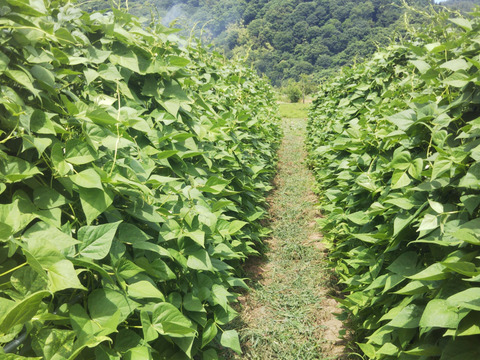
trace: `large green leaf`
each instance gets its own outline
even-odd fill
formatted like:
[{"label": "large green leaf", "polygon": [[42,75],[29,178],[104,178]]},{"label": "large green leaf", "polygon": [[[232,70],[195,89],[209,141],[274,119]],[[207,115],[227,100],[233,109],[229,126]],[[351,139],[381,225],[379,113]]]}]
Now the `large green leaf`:
[{"label": "large green leaf", "polygon": [[[462,317],[461,313],[455,306],[450,306],[446,300],[438,299],[432,299],[427,305],[421,317],[419,325],[422,327],[432,327],[453,328],[457,327]],[[463,312],[463,317],[465,314]]]},{"label": "large green leaf", "polygon": [[0,333],[5,334],[13,327],[19,324],[23,324],[32,319],[39,309],[41,303],[44,298],[51,295],[51,293],[47,291],[39,291],[25,298],[21,301],[17,303],[9,309],[8,313],[1,319],[0,324]]},{"label": "large green leaf", "polygon": [[160,302],[154,306],[152,313],[152,327],[161,335],[167,335],[173,337],[183,337],[193,335],[196,331],[191,322],[174,306],[168,303]]},{"label": "large green leaf", "polygon": [[29,162],[17,157],[9,156],[4,157],[6,158],[0,158],[0,176],[5,182],[10,183],[14,183],[34,176],[42,172],[35,166]]},{"label": "large green leaf", "polygon": [[95,226],[84,226],[78,230],[78,239],[80,243],[78,247],[78,251],[81,255],[92,259],[99,260],[107,256],[111,248],[113,239],[121,222],[122,221],[118,221],[113,223]]},{"label": "large green leaf", "polygon": [[234,330],[228,330],[223,332],[221,336],[220,343],[224,346],[229,348],[233,350],[238,354],[241,354],[242,352],[240,347],[240,343],[238,337],[238,333]]}]

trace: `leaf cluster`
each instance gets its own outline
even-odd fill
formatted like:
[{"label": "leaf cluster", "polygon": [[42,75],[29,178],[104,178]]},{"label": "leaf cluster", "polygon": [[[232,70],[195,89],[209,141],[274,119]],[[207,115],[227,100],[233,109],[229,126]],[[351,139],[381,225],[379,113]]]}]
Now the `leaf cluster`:
[{"label": "leaf cluster", "polygon": [[159,25],[146,30],[135,17],[118,10],[86,14],[73,5],[41,0],[3,0],[0,7],[0,299],[0,357],[8,359],[216,359],[219,347],[228,347],[240,353],[237,333],[224,327],[237,315],[231,305],[238,289],[247,286],[238,275],[239,264],[249,255],[257,254],[268,231],[258,223],[265,213],[265,196],[273,173],[280,134],[271,87],[242,64],[224,61],[223,57],[176,38],[172,30]]},{"label": "leaf cluster", "polygon": [[480,256],[480,154],[479,109],[480,29],[479,12],[465,18],[448,11],[437,14],[424,14],[432,24],[428,32],[413,32],[411,43],[393,44],[377,53],[367,62],[350,69],[323,85],[311,109],[308,134],[309,164],[314,170],[325,218],[319,221],[329,242],[332,263],[345,290],[345,297],[339,300],[351,318],[361,350],[370,359],[432,359],[451,360],[479,358],[480,320]]}]

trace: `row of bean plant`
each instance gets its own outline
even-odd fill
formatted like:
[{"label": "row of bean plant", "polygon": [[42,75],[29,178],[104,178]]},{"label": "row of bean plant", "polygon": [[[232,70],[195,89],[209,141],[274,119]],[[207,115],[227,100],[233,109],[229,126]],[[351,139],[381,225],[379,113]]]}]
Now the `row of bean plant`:
[{"label": "row of bean plant", "polygon": [[325,218],[319,221],[328,241],[331,259],[345,292],[340,301],[349,317],[364,359],[445,360],[479,359],[480,352],[480,193],[480,13],[462,16],[453,12],[429,13],[423,15],[429,31],[411,29],[408,40],[400,41],[380,50],[367,62],[345,70],[337,77],[322,86],[310,113],[308,138],[309,164],[314,170]]},{"label": "row of bean plant", "polygon": [[232,307],[239,289],[246,286],[238,271],[241,261],[260,250],[262,240],[269,232],[259,222],[265,215],[265,198],[274,171],[279,135],[272,90],[267,82],[239,63],[229,62],[192,42],[177,38],[172,30],[156,24],[147,29],[139,20],[118,9],[100,13],[86,13],[66,1],[32,0],[3,0],[0,7],[0,359],[111,359],[217,359],[223,347],[241,352],[237,333],[226,325],[238,314]]}]

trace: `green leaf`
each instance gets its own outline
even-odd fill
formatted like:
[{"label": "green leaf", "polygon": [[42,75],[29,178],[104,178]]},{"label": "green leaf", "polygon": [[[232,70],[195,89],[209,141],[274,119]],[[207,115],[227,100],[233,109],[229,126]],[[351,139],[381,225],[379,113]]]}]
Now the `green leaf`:
[{"label": "green leaf", "polygon": [[202,343],[201,347],[203,348],[215,338],[218,332],[218,329],[216,324],[213,320],[209,320],[206,325],[202,334]]},{"label": "green leaf", "polygon": [[100,108],[94,108],[87,112],[86,116],[94,123],[99,125],[102,126],[108,126],[117,124],[118,122],[117,120],[104,110]]},{"label": "green leaf", "polygon": [[433,166],[431,179],[434,180],[440,176],[441,175],[450,170],[452,166],[452,160],[448,159],[445,159],[441,157],[438,157],[435,161]]},{"label": "green leaf", "polygon": [[195,230],[184,234],[193,240],[198,244],[203,247],[205,246],[205,232],[201,230]]},{"label": "green leaf", "polygon": [[248,224],[247,222],[237,220],[233,220],[235,221],[230,222],[228,229],[230,235],[233,235],[240,231],[244,226]]},{"label": "green leaf", "polygon": [[[41,275],[37,272],[30,266],[25,266],[13,272],[10,278],[10,283],[18,292],[24,296],[30,295],[36,292],[41,291],[47,288],[47,282],[45,274]],[[0,313],[0,319],[2,316]]]},{"label": "green leaf", "polygon": [[151,236],[147,234],[136,226],[132,224],[125,223],[120,224],[118,236],[120,241],[127,243],[132,243],[143,242],[148,240],[152,238]]},{"label": "green leaf", "polygon": [[231,349],[237,353],[238,354],[242,354],[242,353],[238,336],[238,333],[234,330],[227,330],[222,333],[220,341],[221,345]]},{"label": "green leaf", "polygon": [[442,354],[439,360],[462,360],[471,359],[471,360],[480,358],[480,350],[475,342],[471,340],[461,339],[451,339],[443,349]]},{"label": "green leaf", "polygon": [[91,46],[87,48],[88,56],[87,54],[87,59],[93,63],[98,64],[103,64],[108,58],[111,53],[111,51],[107,51],[96,48],[96,47]]},{"label": "green leaf", "polygon": [[452,71],[465,70],[469,69],[470,65],[466,60],[459,58],[457,59],[451,60],[444,63],[440,65],[440,68],[444,68]]},{"label": "green leaf", "polygon": [[78,241],[54,227],[44,222],[40,221],[31,226],[23,235],[22,238],[25,242],[30,243],[30,245],[34,242],[40,246],[47,244],[49,244],[54,247],[60,251],[67,249],[79,243]]},{"label": "green leaf", "polygon": [[15,304],[1,320],[0,325],[0,334],[6,334],[10,329],[19,324],[23,324],[28,321],[30,321],[37,312],[43,299],[44,298],[51,295],[51,293],[47,291],[39,291],[25,298],[21,301]]},{"label": "green leaf", "polygon": [[152,325],[160,335],[167,335],[173,337],[177,337],[181,338],[193,335],[196,331],[191,322],[174,306],[168,303],[160,302],[153,307],[152,314]]},{"label": "green leaf", "polygon": [[98,75],[102,78],[108,81],[117,82],[120,80],[123,80],[123,77],[117,69],[113,64],[103,64],[99,66],[99,68]]},{"label": "green leaf", "polygon": [[164,218],[160,215],[155,207],[141,200],[137,200],[131,204],[126,210],[129,214],[141,220],[154,223],[160,223],[164,222]]},{"label": "green leaf", "polygon": [[419,281],[414,281],[410,282],[402,288],[395,292],[396,294],[407,295],[412,295],[425,293],[428,289],[428,288],[423,282]]},{"label": "green leaf", "polygon": [[168,56],[167,60],[170,65],[178,67],[184,67],[190,63],[190,60],[184,57],[183,57],[171,55],[169,56]]},{"label": "green leaf", "polygon": [[428,344],[422,344],[420,345],[415,347],[407,351],[404,351],[405,354],[413,355],[418,356],[433,356],[437,357],[441,355],[442,351],[442,349],[438,346],[436,346]]},{"label": "green leaf", "polygon": [[33,77],[49,86],[53,88],[55,85],[55,77],[53,73],[45,68],[45,67],[39,65],[35,65],[30,69],[30,73],[34,76]]},{"label": "green leaf", "polygon": [[224,179],[223,179],[216,177],[210,177],[207,181],[204,186],[199,187],[199,190],[210,193],[217,194],[221,193],[230,182]]},{"label": "green leaf", "polygon": [[409,304],[402,309],[387,325],[392,327],[408,329],[409,328],[416,328],[419,326],[420,316],[422,313],[422,308],[418,306],[413,304]]},{"label": "green leaf", "polygon": [[391,181],[392,185],[392,189],[398,189],[403,188],[407,186],[411,183],[411,180],[408,175],[407,172],[400,172],[396,171],[398,172],[394,172]]},{"label": "green leaf", "polygon": [[416,252],[411,251],[407,251],[402,254],[398,257],[395,260],[391,265],[387,267],[387,270],[397,274],[405,276],[409,276],[418,272],[416,267],[417,261],[417,256]]},{"label": "green leaf", "polygon": [[395,356],[398,354],[399,350],[396,346],[391,343],[387,342],[388,343],[384,343],[377,351],[378,354],[390,356]]},{"label": "green leaf", "polygon": [[422,60],[410,60],[411,63],[418,69],[421,74],[425,74],[431,67],[428,63]]},{"label": "green leaf", "polygon": [[68,174],[72,169],[73,171],[73,166],[65,161],[63,154],[63,150],[61,145],[58,143],[53,145],[51,154],[52,162],[55,168],[59,174],[60,176],[64,176]]},{"label": "green leaf", "polygon": [[455,334],[457,336],[466,336],[479,335],[480,333],[480,313],[475,311],[476,312],[471,312],[461,321]]},{"label": "green leaf", "polygon": [[219,358],[217,352],[216,353],[215,349],[209,349],[205,351],[204,350],[202,360],[219,360]]},{"label": "green leaf", "polygon": [[438,214],[440,214],[444,212],[444,206],[440,203],[429,199],[428,201],[430,205],[431,208]]},{"label": "green leaf", "polygon": [[467,174],[463,177],[460,179],[459,186],[472,189],[476,189],[476,190],[480,189],[480,163],[474,163],[468,170]]},{"label": "green leaf", "polygon": [[450,18],[449,21],[459,26],[463,29],[467,31],[471,31],[472,29],[472,25],[470,21],[464,18]]},{"label": "green leaf", "polygon": [[8,67],[8,65],[10,62],[10,61],[9,57],[4,54],[4,53],[0,51],[0,74],[6,71]]},{"label": "green leaf", "polygon": [[95,226],[87,226],[81,227],[78,231],[78,240],[81,242],[78,247],[78,250],[81,255],[96,260],[100,260],[107,256],[111,248],[113,239],[116,233],[118,227],[122,221],[117,221],[119,222]]},{"label": "green leaf", "polygon": [[36,352],[38,354],[42,354],[44,360],[52,360],[60,358],[67,359],[72,354],[75,337],[75,333],[70,330],[63,330],[52,328],[45,328],[40,330],[32,340],[32,347]]},{"label": "green leaf", "polygon": [[142,280],[128,285],[128,293],[131,297],[140,299],[147,298],[151,298],[158,299],[162,301],[165,300],[164,296],[160,290],[148,281]]},{"label": "green leaf", "polygon": [[408,174],[414,178],[415,179],[420,180],[421,178],[422,173],[423,169],[423,159],[419,158],[417,158],[413,160],[408,169]]},{"label": "green leaf", "polygon": [[426,214],[423,218],[417,231],[427,231],[435,229],[440,226],[439,225],[438,216],[429,214]]},{"label": "green leaf", "polygon": [[15,81],[19,84],[24,86],[27,89],[34,95],[36,96],[38,95],[38,91],[33,85],[33,79],[30,74],[25,71],[21,70],[6,69],[4,73],[10,78]]},{"label": "green leaf", "polygon": [[392,204],[402,209],[409,210],[411,210],[414,206],[410,199],[402,197],[398,197],[398,198],[389,199],[385,200],[385,203]]},{"label": "green leaf", "polygon": [[52,144],[52,140],[49,138],[34,137],[29,135],[24,134],[22,137],[23,143],[23,151],[25,151],[31,148],[35,148],[38,152],[38,153],[40,157],[48,147]]},{"label": "green leaf", "polygon": [[32,177],[38,174],[41,174],[41,172],[37,167],[30,163],[20,158],[11,156],[5,156],[5,158],[0,158],[0,179],[3,178],[5,182],[9,183],[13,183],[21,181]]},{"label": "green leaf", "polygon": [[96,155],[93,149],[84,141],[73,139],[74,140],[69,140],[66,144],[65,160],[70,163],[76,165],[81,165],[89,163],[95,161]]},{"label": "green leaf", "polygon": [[436,327],[449,328],[456,329],[460,321],[466,314],[466,312],[459,310],[455,307],[450,305],[447,300],[438,299],[434,299],[429,301],[421,317],[419,325],[422,327]]},{"label": "green leaf", "polygon": [[205,310],[202,303],[199,298],[195,296],[191,293],[189,293],[184,296],[183,301],[183,305],[185,309],[189,311],[200,312],[205,312]]},{"label": "green leaf", "polygon": [[458,70],[460,71],[455,72],[451,75],[442,81],[445,85],[449,85],[454,87],[461,88],[467,85],[471,80],[471,78],[469,74],[462,70]]},{"label": "green leaf", "polygon": [[453,234],[454,237],[462,241],[475,245],[480,245],[480,235],[479,231],[480,227],[480,219],[477,218],[461,225]]},{"label": "green leaf", "polygon": [[356,213],[349,214],[345,217],[349,220],[355,224],[360,225],[364,225],[368,223],[371,219],[369,215],[364,212],[354,212]]},{"label": "green leaf", "polygon": [[448,277],[448,275],[446,272],[446,267],[439,263],[436,263],[419,272],[413,275],[407,277],[411,278],[409,279],[418,280],[440,280],[444,279]]},{"label": "green leaf", "polygon": [[101,190],[93,188],[79,188],[78,192],[80,196],[81,203],[87,222],[87,224],[91,224],[98,216],[108,209],[113,202],[113,194],[108,190]]},{"label": "green leaf", "polygon": [[411,154],[407,151],[401,151],[399,152],[395,152],[390,165],[393,169],[402,170],[407,170],[409,167],[412,160],[411,159]]},{"label": "green leaf", "polygon": [[88,296],[88,306],[89,312],[92,318],[93,319],[101,324],[109,322],[109,318],[118,311],[119,312],[118,323],[123,322],[132,314],[138,305],[131,300],[124,294],[114,290],[105,288],[95,290]]},{"label": "green leaf", "polygon": [[77,185],[84,188],[95,188],[103,191],[103,188],[100,176],[94,169],[90,168],[73,175],[69,176],[72,181]]},{"label": "green leaf", "polygon": [[67,203],[67,201],[65,197],[50,187],[46,187],[42,186],[34,189],[33,195],[33,201],[36,206],[41,209],[49,209],[59,207]]},{"label": "green leaf", "polygon": [[463,291],[457,293],[447,298],[448,305],[453,307],[471,309],[471,310],[480,311],[480,288],[470,288]]},{"label": "green leaf", "polygon": [[187,266],[192,269],[196,270],[200,270],[213,271],[213,267],[210,258],[209,254],[204,250],[199,250],[189,255],[187,259]]},{"label": "green leaf", "polygon": [[48,271],[49,288],[53,293],[63,290],[73,288],[84,290],[86,289],[80,282],[77,276],[77,274],[73,266],[72,262],[65,260],[61,260],[46,267]]},{"label": "green leaf", "polygon": [[390,122],[397,126],[400,130],[406,131],[412,125],[413,125],[416,120],[416,114],[414,110],[409,109],[388,117],[387,118]]},{"label": "green leaf", "polygon": [[31,113],[29,121],[29,130],[35,133],[49,135],[56,135],[56,131],[52,122],[45,112],[37,109]]}]

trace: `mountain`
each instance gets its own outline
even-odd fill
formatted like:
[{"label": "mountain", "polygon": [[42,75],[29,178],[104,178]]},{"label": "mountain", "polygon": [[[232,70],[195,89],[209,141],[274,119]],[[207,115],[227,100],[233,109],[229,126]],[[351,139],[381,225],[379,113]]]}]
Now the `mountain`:
[{"label": "mountain", "polygon": [[468,12],[470,11],[477,6],[480,6],[480,0],[449,0],[445,1],[440,3],[440,4],[449,8],[463,12]]},{"label": "mountain", "polygon": [[[247,58],[259,72],[269,77],[274,85],[280,85],[288,79],[299,80],[303,74],[319,79],[335,71],[341,66],[361,61],[395,37],[403,35],[404,23],[405,2],[421,8],[429,7],[433,4],[433,0],[313,0],[309,1],[297,0],[129,0],[123,7],[128,6],[129,11],[137,15],[145,17],[147,21],[158,19],[165,25],[175,22],[174,26],[184,29],[182,34],[188,37],[192,31],[203,38],[205,42],[212,42],[215,47],[226,56]],[[93,2],[87,2],[84,8],[95,10],[105,8],[109,4],[104,0],[97,0]],[[466,3],[471,5],[474,1],[447,0],[443,5],[466,7]]]}]

